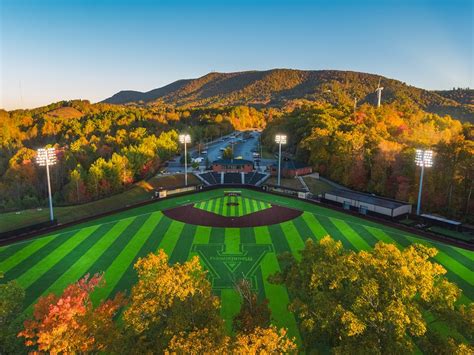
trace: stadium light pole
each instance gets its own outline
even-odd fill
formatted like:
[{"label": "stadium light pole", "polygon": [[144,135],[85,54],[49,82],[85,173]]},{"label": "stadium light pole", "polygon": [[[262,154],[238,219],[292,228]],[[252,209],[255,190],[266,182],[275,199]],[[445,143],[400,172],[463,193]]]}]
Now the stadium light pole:
[{"label": "stadium light pole", "polygon": [[281,178],[281,145],[287,143],[287,137],[286,135],[278,134],[275,137],[275,142],[279,144],[279,152],[278,171],[278,186],[280,186]]},{"label": "stadium light pole", "polygon": [[50,216],[50,220],[53,221],[54,219],[53,209],[52,202],[51,185],[50,181],[49,166],[56,164],[56,153],[54,148],[41,148],[37,150],[36,162],[40,166],[46,166],[47,180],[48,190],[49,202]]},{"label": "stadium light pole", "polygon": [[427,167],[432,167],[433,163],[433,152],[430,150],[425,150],[417,149],[416,152],[415,161],[416,165],[421,167],[421,171],[420,178],[418,198],[417,205],[417,215],[420,215],[421,203],[422,189],[424,172],[424,168]]},{"label": "stadium light pole", "polygon": [[187,186],[188,185],[187,180],[187,143],[189,143],[191,142],[191,138],[189,134],[180,134],[179,137],[179,141],[184,144],[184,152],[185,170],[185,186]]}]

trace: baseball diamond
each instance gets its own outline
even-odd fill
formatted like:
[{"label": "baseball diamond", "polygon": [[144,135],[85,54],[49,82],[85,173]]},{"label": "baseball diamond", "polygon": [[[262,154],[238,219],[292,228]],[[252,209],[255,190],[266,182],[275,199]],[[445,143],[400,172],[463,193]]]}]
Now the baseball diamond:
[{"label": "baseball diamond", "polygon": [[474,300],[474,252],[423,239],[400,230],[303,201],[252,190],[242,189],[240,196],[225,196],[223,188],[167,199],[83,223],[40,237],[0,248],[0,271],[5,274],[4,281],[16,279],[27,292],[23,312],[30,312],[37,298],[50,292],[59,293],[68,285],[88,273],[104,272],[106,285],[93,294],[94,303],[111,296],[120,291],[128,291],[138,278],[132,266],[139,258],[162,248],[170,257],[170,263],[183,262],[197,254],[206,268],[215,293],[221,297],[222,304],[221,313],[229,330],[234,316],[240,309],[240,299],[234,288],[235,282],[243,277],[249,279],[253,288],[260,296],[268,299],[272,314],[272,321],[276,326],[288,328],[290,336],[295,336],[301,344],[296,319],[287,307],[290,297],[285,286],[272,284],[267,279],[282,267],[277,256],[288,251],[298,258],[306,240],[310,238],[316,241],[327,235],[342,242],[344,247],[354,250],[368,250],[380,241],[392,243],[402,249],[415,242],[436,247],[440,251],[434,259],[446,268],[448,278],[463,290],[462,301],[467,302]]},{"label": "baseball diamond", "polygon": [[238,217],[253,213],[259,211],[264,210],[272,206],[266,202],[239,196],[225,196],[223,197],[217,198],[199,202],[194,205],[194,207],[217,214],[224,216],[231,216]]}]

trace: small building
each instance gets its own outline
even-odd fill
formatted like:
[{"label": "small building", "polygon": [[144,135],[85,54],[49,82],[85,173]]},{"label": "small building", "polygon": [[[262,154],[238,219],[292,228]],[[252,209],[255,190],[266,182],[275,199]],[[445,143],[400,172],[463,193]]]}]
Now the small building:
[{"label": "small building", "polygon": [[212,170],[215,172],[226,172],[230,173],[241,172],[245,173],[252,172],[254,168],[253,162],[248,160],[242,159],[220,159],[212,162]]},{"label": "small building", "polygon": [[439,216],[428,214],[421,214],[420,216],[424,223],[445,228],[454,230],[459,231],[461,230],[462,224],[460,221],[451,220],[441,216]]},{"label": "small building", "polygon": [[[291,160],[285,160],[281,162],[281,176],[287,178],[292,178],[296,176],[300,176],[310,174],[312,173],[312,167],[302,163]],[[270,166],[270,172],[272,176],[278,175],[278,163],[277,163]]]},{"label": "small building", "polygon": [[412,209],[412,205],[405,202],[364,193],[349,190],[337,189],[324,193],[324,199],[328,202],[335,203],[343,206],[344,209],[357,211],[363,214],[371,214],[384,216],[394,218],[405,216],[411,213]]}]

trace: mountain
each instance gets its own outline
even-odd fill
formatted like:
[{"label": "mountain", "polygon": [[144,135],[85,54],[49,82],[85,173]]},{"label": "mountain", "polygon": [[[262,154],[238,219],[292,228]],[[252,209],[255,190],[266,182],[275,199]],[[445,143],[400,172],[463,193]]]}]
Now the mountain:
[{"label": "mountain", "polygon": [[366,102],[374,104],[376,100],[375,90],[380,80],[380,85],[384,87],[382,95],[382,103],[397,101],[414,104],[430,113],[449,114],[461,120],[474,122],[474,105],[457,99],[459,95],[446,94],[450,91],[430,91],[414,87],[400,81],[372,74],[348,71],[324,70],[310,71],[283,69],[274,69],[266,71],[252,71],[229,73],[219,73],[213,72],[196,79],[179,80],[163,87],[146,92],[132,91],[121,91],[102,102],[113,104],[155,104],[164,103],[183,107],[248,105],[258,107],[267,106],[282,107],[302,100],[315,101],[352,105],[356,97],[359,104]]},{"label": "mountain", "polygon": [[461,104],[466,104],[474,106],[474,89],[465,88],[467,89],[460,88],[455,89],[439,91],[434,91],[438,94],[446,98],[451,99]]}]

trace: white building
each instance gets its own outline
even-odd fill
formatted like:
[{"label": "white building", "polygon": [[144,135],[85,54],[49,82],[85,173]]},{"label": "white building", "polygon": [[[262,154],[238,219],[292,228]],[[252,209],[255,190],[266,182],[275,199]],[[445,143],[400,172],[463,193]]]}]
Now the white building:
[{"label": "white building", "polygon": [[378,214],[394,218],[410,214],[412,210],[412,205],[406,202],[391,199],[363,193],[347,190],[339,189],[324,193],[324,199],[341,204],[345,209],[352,210],[356,210],[363,214]]}]

